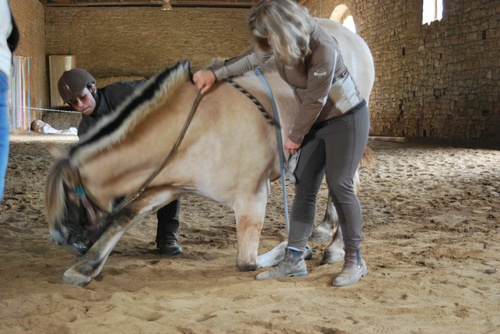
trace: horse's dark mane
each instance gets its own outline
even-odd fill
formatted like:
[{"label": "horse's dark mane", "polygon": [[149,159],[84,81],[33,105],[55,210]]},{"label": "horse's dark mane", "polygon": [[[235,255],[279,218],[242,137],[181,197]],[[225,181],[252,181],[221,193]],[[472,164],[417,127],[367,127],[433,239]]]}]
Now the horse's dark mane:
[{"label": "horse's dark mane", "polygon": [[175,65],[165,69],[155,75],[150,80],[135,91],[134,94],[124,101],[116,111],[104,118],[92,129],[76,144],[72,146],[69,152],[70,157],[77,155],[84,149],[91,147],[103,148],[103,143],[110,144],[120,140],[126,133],[129,127],[134,124],[140,119],[144,118],[148,112],[152,110],[159,100],[163,101],[172,95],[170,93],[176,89],[180,84],[189,80],[192,82],[192,75],[189,61],[180,61]]}]

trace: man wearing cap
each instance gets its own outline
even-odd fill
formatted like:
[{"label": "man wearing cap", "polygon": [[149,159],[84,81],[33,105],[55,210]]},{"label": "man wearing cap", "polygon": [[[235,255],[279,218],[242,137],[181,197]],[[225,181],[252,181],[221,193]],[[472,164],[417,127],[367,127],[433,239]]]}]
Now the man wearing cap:
[{"label": "man wearing cap", "polygon": [[[97,88],[96,84],[96,80],[90,73],[83,69],[79,68],[75,68],[64,72],[58,83],[58,88],[61,98],[73,108],[81,113],[82,118],[78,128],[79,139],[89,130],[104,116],[116,110],[119,105],[139,87],[147,81],[122,81],[111,84],[103,88]],[[179,220],[178,216],[180,201],[175,200],[157,211],[158,223],[156,241],[160,254],[172,256],[183,252],[178,243],[178,238]]]}]

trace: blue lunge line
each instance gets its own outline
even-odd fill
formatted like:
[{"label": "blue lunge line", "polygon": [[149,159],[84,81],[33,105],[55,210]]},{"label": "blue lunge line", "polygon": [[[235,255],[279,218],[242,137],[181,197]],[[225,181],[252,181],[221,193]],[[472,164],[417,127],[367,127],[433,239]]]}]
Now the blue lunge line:
[{"label": "blue lunge line", "polygon": [[280,124],[278,111],[272,91],[259,68],[258,67],[253,70],[259,77],[263,83],[265,87],[270,98],[274,116],[274,121],[276,125],[276,130],[278,146],[279,155],[280,169],[283,196],[284,200],[284,206],[286,225],[286,229],[287,235],[289,232],[289,215],[287,198],[286,189],[286,172],[284,162],[283,141],[281,133],[281,124]]}]

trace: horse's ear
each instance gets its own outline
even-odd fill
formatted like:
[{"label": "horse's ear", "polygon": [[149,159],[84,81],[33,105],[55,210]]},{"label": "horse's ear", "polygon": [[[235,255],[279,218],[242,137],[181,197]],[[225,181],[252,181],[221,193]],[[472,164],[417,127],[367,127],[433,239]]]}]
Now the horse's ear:
[{"label": "horse's ear", "polygon": [[61,147],[53,143],[49,143],[45,145],[46,149],[56,158],[59,159],[63,157],[67,156],[67,151]]},{"label": "horse's ear", "polygon": [[191,67],[191,63],[190,60],[187,59],[180,62],[179,62],[181,66],[182,66],[188,71],[189,75],[189,79],[193,84],[193,75]]}]

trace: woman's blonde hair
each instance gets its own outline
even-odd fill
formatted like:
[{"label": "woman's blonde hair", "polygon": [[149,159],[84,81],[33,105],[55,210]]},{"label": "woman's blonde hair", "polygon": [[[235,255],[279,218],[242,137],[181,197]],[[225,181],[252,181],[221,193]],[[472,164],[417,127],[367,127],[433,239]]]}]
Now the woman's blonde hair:
[{"label": "woman's blonde hair", "polygon": [[252,9],[249,20],[249,28],[257,48],[256,55],[263,61],[273,55],[278,62],[288,65],[293,65],[304,59],[310,52],[309,41],[310,43],[310,34],[314,30],[316,23],[309,13],[306,7],[302,6],[291,0],[262,0],[256,5]]}]

